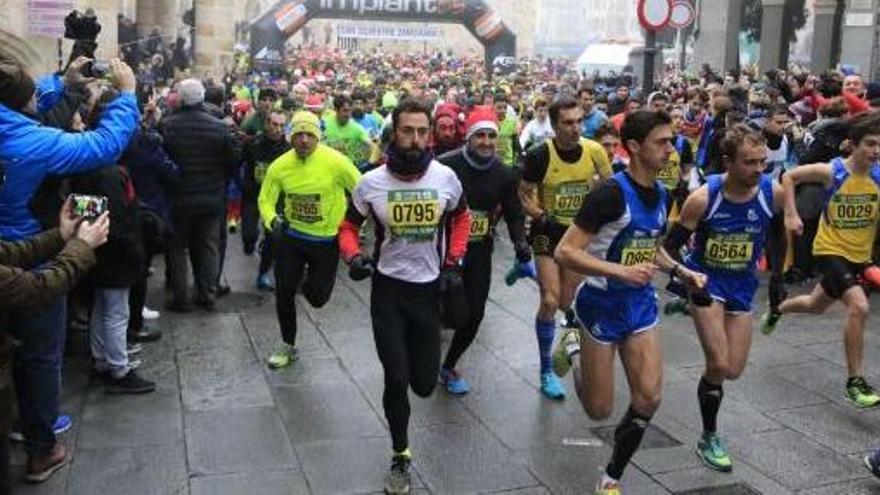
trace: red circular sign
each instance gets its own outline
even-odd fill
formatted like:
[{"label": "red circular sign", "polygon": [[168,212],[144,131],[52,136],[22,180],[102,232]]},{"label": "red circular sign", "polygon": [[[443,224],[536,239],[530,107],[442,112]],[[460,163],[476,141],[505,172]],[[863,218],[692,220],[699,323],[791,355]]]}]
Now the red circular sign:
[{"label": "red circular sign", "polygon": [[693,22],[695,17],[695,11],[693,6],[688,0],[675,0],[669,22],[669,27],[677,29],[685,28]]},{"label": "red circular sign", "polygon": [[638,16],[640,23],[646,30],[659,31],[668,25],[673,10],[672,0],[639,0],[637,10]]}]

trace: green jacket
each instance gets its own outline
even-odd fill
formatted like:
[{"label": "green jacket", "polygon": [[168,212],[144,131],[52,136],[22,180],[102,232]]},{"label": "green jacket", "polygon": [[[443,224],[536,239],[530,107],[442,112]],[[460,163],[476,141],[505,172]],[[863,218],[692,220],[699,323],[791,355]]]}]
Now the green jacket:
[{"label": "green jacket", "polygon": [[[54,228],[24,241],[14,242],[0,242],[0,435],[7,435],[14,415],[14,396],[12,380],[12,358],[13,344],[8,332],[8,311],[38,309],[59,295],[72,289],[75,284],[96,262],[94,251],[82,241],[74,239],[65,244],[58,230]],[[47,261],[52,262],[33,271],[26,270]]]}]

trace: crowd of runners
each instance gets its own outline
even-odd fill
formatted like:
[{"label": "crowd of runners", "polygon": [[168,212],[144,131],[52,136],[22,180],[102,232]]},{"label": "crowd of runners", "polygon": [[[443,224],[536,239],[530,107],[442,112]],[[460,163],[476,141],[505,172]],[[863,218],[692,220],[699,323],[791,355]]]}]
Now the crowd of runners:
[{"label": "crowd of runners", "polygon": [[[438,386],[456,397],[470,392],[467,371],[458,365],[479,330],[491,288],[493,247],[503,231],[516,253],[504,283],[533,278],[539,289],[534,325],[541,394],[556,402],[568,396],[562,378],[572,372],[576,395],[590,419],[606,419],[614,410],[614,356],[619,353],[630,390],[630,402],[614,433],[613,453],[596,483],[595,494],[618,494],[623,473],[661,403],[663,366],[660,339],[661,313],[690,315],[705,355],[705,367],[694,398],[704,427],[695,452],[709,468],[730,472],[734,465],[717,420],[726,381],[739,379],[746,368],[755,325],[767,335],[785,326],[790,313],[823,313],[837,300],[847,308],[842,325],[848,375],[840,378],[842,394],[857,408],[880,405],[880,396],[865,379],[862,360],[870,291],[878,287],[875,248],[880,206],[880,83],[867,83],[857,74],[741,70],[718,75],[706,66],[697,74],[670,73],[650,91],[641,91],[631,75],[591,76],[561,61],[523,61],[513,73],[485,75],[482,60],[445,55],[415,56],[299,50],[289,52],[283,70],[263,74],[236,69],[217,80],[186,79],[168,87],[139,85],[136,92],[145,116],[161,112],[162,120],[143,120],[173,142],[174,116],[196,108],[224,125],[234,143],[216,166],[228,172],[228,186],[221,194],[227,205],[219,267],[205,268],[207,256],[193,256],[197,304],[210,311],[224,291],[221,274],[226,231],[240,230],[244,253],[259,256],[254,288],[274,292],[281,342],[265,362],[280,372],[297,359],[297,292],[314,308],[330,303],[341,258],[352,280],[371,280],[370,312],[377,354],[384,371],[383,406],[392,441],[385,493],[410,493],[409,390],[424,398]],[[169,310],[190,311],[187,290],[175,281]],[[166,143],[167,159],[176,160],[184,177],[195,158]],[[446,356],[440,355],[442,327],[455,329]],[[880,478],[880,455],[868,455],[863,463]],[[806,294],[788,298],[787,287],[813,285]],[[658,309],[658,289],[668,291],[672,302]],[[763,280],[768,284],[767,299],[755,297]]]}]

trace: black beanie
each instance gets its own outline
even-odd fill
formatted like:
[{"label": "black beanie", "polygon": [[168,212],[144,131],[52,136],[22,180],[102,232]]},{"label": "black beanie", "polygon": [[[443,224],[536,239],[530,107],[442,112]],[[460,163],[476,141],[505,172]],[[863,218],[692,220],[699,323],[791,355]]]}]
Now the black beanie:
[{"label": "black beanie", "polygon": [[9,63],[0,63],[0,103],[14,110],[21,110],[28,104],[35,91],[35,85],[33,80],[22,68],[15,64]]}]

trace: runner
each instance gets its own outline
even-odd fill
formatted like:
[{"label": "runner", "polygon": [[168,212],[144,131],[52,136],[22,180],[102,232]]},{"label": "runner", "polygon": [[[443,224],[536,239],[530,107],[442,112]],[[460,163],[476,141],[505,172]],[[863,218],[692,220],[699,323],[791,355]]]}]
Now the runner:
[{"label": "runner", "polygon": [[552,371],[551,352],[556,326],[556,314],[559,309],[568,310],[572,302],[576,288],[583,277],[575,272],[561,268],[552,257],[557,244],[576,215],[584,197],[597,180],[611,176],[610,164],[602,146],[580,136],[583,112],[577,101],[569,97],[560,97],[549,107],[549,118],[556,136],[532,148],[527,155],[519,192],[526,214],[532,219],[531,232],[532,247],[536,258],[538,281],[540,289],[540,304],[535,323],[540,357],[541,390],[549,399],[562,400],[565,396],[564,387]]},{"label": "runner", "polygon": [[[346,192],[351,192],[360,179],[360,173],[344,155],[318,142],[320,134],[318,117],[308,112],[299,112],[293,116],[291,124],[293,150],[284,153],[269,166],[262,184],[258,202],[264,226],[272,232],[274,243],[276,290],[276,309],[284,345],[267,359],[268,365],[275,369],[287,366],[296,358],[295,344],[297,331],[295,295],[304,275],[305,279],[301,289],[303,295],[312,307],[322,307],[328,300],[334,286],[339,256],[336,238],[346,207]],[[278,201],[283,200],[283,215],[277,212]]]},{"label": "runner", "polygon": [[655,247],[666,226],[665,190],[656,178],[672,151],[673,134],[668,116],[662,112],[636,111],[627,115],[621,130],[622,141],[632,159],[626,171],[620,172],[588,194],[556,250],[556,258],[563,267],[588,276],[577,293],[576,311],[582,329],[567,331],[561,338],[554,352],[554,372],[563,377],[573,366],[575,387],[586,414],[596,421],[611,415],[614,399],[614,356],[619,348],[630,389],[631,404],[616,428],[613,454],[594,490],[597,495],[619,495],[619,481],[626,466],[637,449],[647,426],[660,402],[662,382],[662,364],[655,290],[651,281],[658,267],[678,277],[691,287],[700,288],[705,284],[705,277],[663,256]]},{"label": "runner", "polygon": [[[285,139],[284,131],[287,121],[285,114],[279,111],[272,111],[269,115],[263,132],[250,143],[245,145],[243,155],[243,179],[242,238],[245,254],[250,255],[254,253],[259,237],[259,217],[258,198],[263,180],[270,164],[291,148]],[[264,231],[263,239],[260,245],[259,254],[260,258],[256,285],[259,290],[273,291],[276,283],[270,272],[272,265],[272,257],[271,242]]]},{"label": "runner", "polygon": [[352,99],[342,93],[333,98],[335,114],[326,116],[323,120],[324,124],[324,133],[323,143],[339,151],[349,158],[356,166],[362,167],[368,163],[372,146],[372,142],[366,130],[352,118]]},{"label": "runner", "polygon": [[847,307],[843,330],[848,376],[845,389],[846,399],[862,409],[880,404],[880,397],[863,377],[863,357],[865,324],[869,313],[869,301],[859,282],[862,273],[871,261],[880,208],[880,114],[862,114],[852,120],[848,136],[853,148],[849,159],[835,158],[832,162],[800,166],[784,174],[781,179],[785,190],[785,227],[795,235],[802,235],[803,224],[797,212],[795,198],[795,186],[804,183],[822,183],[826,189],[825,206],[813,245],[816,264],[822,277],[810,294],[790,298],[770,310],[763,318],[761,326],[763,332],[768,335],[775,330],[782,315],[791,313],[822,314],[838,299]]},{"label": "runner", "polygon": [[467,303],[467,323],[457,327],[441,370],[441,380],[450,394],[465,395],[469,390],[469,384],[456,368],[457,362],[473,341],[483,318],[491,281],[495,225],[503,215],[519,264],[526,264],[532,259],[531,250],[525,237],[524,216],[521,203],[517,193],[515,172],[504,165],[496,151],[497,141],[500,137],[498,130],[497,113],[485,110],[477,110],[470,114],[466,124],[467,130],[465,146],[439,157],[438,161],[448,166],[455,172],[462,184],[471,215],[470,239],[462,270]]},{"label": "runner", "polygon": [[[679,261],[682,248],[696,232],[694,246],[685,263],[689,269],[708,275],[707,292],[711,299],[694,297],[690,311],[706,358],[705,370],[696,391],[703,422],[703,433],[696,447],[697,455],[711,468],[725,472],[732,471],[732,461],[724,443],[716,433],[717,417],[724,394],[723,387],[724,380],[736,380],[744,371],[749,353],[753,328],[752,301],[759,284],[756,265],[761,256],[768,233],[772,233],[771,263],[774,268],[774,280],[781,280],[785,249],[785,237],[781,219],[783,189],[764,173],[768,152],[765,140],[761,134],[742,124],[728,130],[720,145],[727,173],[709,176],[707,183],[688,197],[684,204],[679,221],[673,225],[662,248],[666,256]],[[769,228],[775,217],[774,230]]]},{"label": "runner", "polygon": [[[344,258],[350,266],[350,276],[357,281],[372,276],[371,315],[377,352],[384,371],[383,407],[392,437],[392,464],[385,481],[385,492],[389,494],[409,494],[411,486],[409,469],[412,457],[408,440],[409,405],[408,387],[421,397],[429,397],[437,383],[440,366],[440,329],[438,299],[441,282],[460,286],[462,282],[458,269],[467,245],[470,219],[461,184],[452,170],[433,160],[427,148],[431,134],[430,107],[416,100],[404,99],[392,114],[393,143],[389,146],[387,165],[368,172],[353,193],[341,230],[339,244]],[[373,261],[360,252],[357,230],[369,215],[376,222],[377,244],[374,252],[376,270],[373,274]],[[448,218],[450,225],[450,238],[443,244],[440,233]],[[441,256],[440,244],[446,245],[445,255]]]}]

